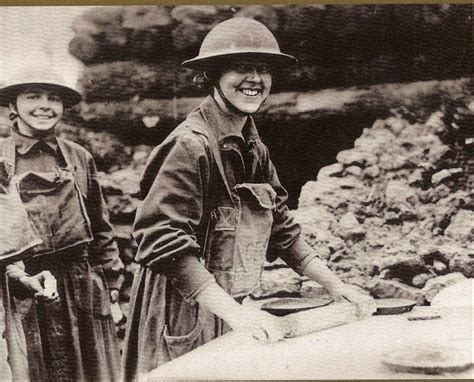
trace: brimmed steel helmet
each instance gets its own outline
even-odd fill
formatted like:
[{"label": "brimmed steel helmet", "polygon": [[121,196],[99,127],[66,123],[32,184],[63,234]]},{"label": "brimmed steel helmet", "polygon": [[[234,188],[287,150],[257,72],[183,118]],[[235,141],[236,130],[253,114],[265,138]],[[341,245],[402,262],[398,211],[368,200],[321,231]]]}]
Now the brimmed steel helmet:
[{"label": "brimmed steel helmet", "polygon": [[0,88],[0,106],[8,106],[9,103],[15,103],[16,98],[19,94],[32,88],[43,88],[54,92],[59,95],[66,109],[79,103],[82,98],[80,93],[66,84],[63,78],[47,68],[23,68],[17,72],[9,79],[4,87]]},{"label": "brimmed steel helmet", "polygon": [[199,55],[182,63],[183,66],[197,70],[206,70],[219,64],[219,63],[236,55],[267,58],[271,64],[278,65],[286,65],[296,63],[296,58],[290,55],[281,52],[278,43],[272,33],[265,25],[251,18],[233,18],[220,23],[213,28],[206,36],[203,41],[200,48]]}]

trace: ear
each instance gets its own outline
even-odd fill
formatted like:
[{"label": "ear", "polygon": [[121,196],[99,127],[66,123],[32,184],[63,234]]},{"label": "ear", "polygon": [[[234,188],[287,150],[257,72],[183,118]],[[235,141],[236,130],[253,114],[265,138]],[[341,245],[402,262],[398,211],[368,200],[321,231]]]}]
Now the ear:
[{"label": "ear", "polygon": [[11,102],[9,102],[9,109],[11,113],[17,113],[17,109],[16,104],[14,104]]}]

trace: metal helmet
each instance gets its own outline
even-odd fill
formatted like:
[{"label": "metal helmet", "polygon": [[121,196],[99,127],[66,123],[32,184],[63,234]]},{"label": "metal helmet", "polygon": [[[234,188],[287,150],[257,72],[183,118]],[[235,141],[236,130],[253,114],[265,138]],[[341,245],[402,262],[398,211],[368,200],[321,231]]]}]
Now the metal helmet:
[{"label": "metal helmet", "polygon": [[78,91],[67,85],[63,78],[59,75],[46,68],[30,67],[32,68],[24,68],[18,71],[9,79],[4,87],[0,88],[0,106],[8,106],[9,103],[14,103],[18,94],[19,94],[33,87],[36,88],[41,88],[53,91],[58,94],[61,98],[65,108],[73,106],[77,104],[81,101],[82,97]]},{"label": "metal helmet", "polygon": [[189,68],[197,70],[205,70],[212,66],[214,66],[224,59],[237,55],[268,58],[272,63],[286,65],[296,63],[296,58],[290,55],[281,52],[278,43],[270,30],[263,24],[253,19],[249,18],[237,17],[222,22],[215,26],[206,36],[202,42],[198,56],[183,62],[182,65]]}]

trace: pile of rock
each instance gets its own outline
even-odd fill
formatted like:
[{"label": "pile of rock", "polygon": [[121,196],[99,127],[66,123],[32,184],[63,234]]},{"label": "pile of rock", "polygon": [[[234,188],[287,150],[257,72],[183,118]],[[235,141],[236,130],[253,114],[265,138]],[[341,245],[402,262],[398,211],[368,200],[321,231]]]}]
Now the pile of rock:
[{"label": "pile of rock", "polygon": [[[424,122],[411,122],[400,115],[377,121],[356,140],[353,149],[342,151],[337,156],[337,163],[320,169],[317,181],[310,181],[303,187],[298,208],[294,213],[302,224],[305,237],[310,244],[346,282],[359,285],[377,297],[395,297],[416,299],[420,304],[429,302],[441,288],[467,277],[474,278],[474,171],[473,140],[474,102],[468,97],[464,104],[460,103],[453,113],[447,110],[434,113]],[[282,281],[283,291],[297,293],[308,282],[290,270],[283,276],[280,266],[268,265],[267,271]],[[274,283],[266,282],[258,295],[268,295]]]}]

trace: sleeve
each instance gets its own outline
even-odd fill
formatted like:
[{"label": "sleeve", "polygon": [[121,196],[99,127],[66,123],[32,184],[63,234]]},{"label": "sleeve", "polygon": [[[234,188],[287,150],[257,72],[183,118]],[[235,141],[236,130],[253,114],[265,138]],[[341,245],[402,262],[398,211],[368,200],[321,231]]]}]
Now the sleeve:
[{"label": "sleeve", "polygon": [[114,238],[114,234],[112,226],[109,220],[109,215],[103,195],[102,189],[97,178],[97,171],[95,163],[91,155],[88,159],[88,180],[88,187],[87,198],[85,202],[87,211],[91,224],[91,228],[93,236],[93,240],[88,249],[91,263],[94,266],[102,266],[105,275],[110,289],[119,289],[123,278],[122,273],[124,266],[119,256],[119,251]]},{"label": "sleeve", "polygon": [[200,247],[197,237],[204,211],[204,206],[208,193],[210,178],[210,160],[204,143],[191,131],[175,135],[156,148],[149,159],[141,184],[142,201],[138,209],[134,225],[134,236],[138,244],[136,261],[170,278],[180,292],[186,297],[192,295],[213,277],[199,261]]},{"label": "sleeve", "polygon": [[9,283],[10,291],[15,297],[23,300],[31,296],[31,291],[27,288],[21,283],[19,282],[20,278],[24,276],[29,276],[25,271],[25,264],[21,261],[17,261],[6,266],[5,271]]},{"label": "sleeve", "polygon": [[280,182],[275,168],[270,158],[268,148],[262,144],[263,148],[263,152],[261,165],[266,180],[272,186],[276,193],[276,207],[274,213],[274,219],[267,258],[269,261],[273,261],[278,257],[282,258],[286,263],[296,271],[301,274],[304,269],[311,259],[318,256],[301,235],[301,227],[289,213],[287,204],[288,196],[287,192]]}]

